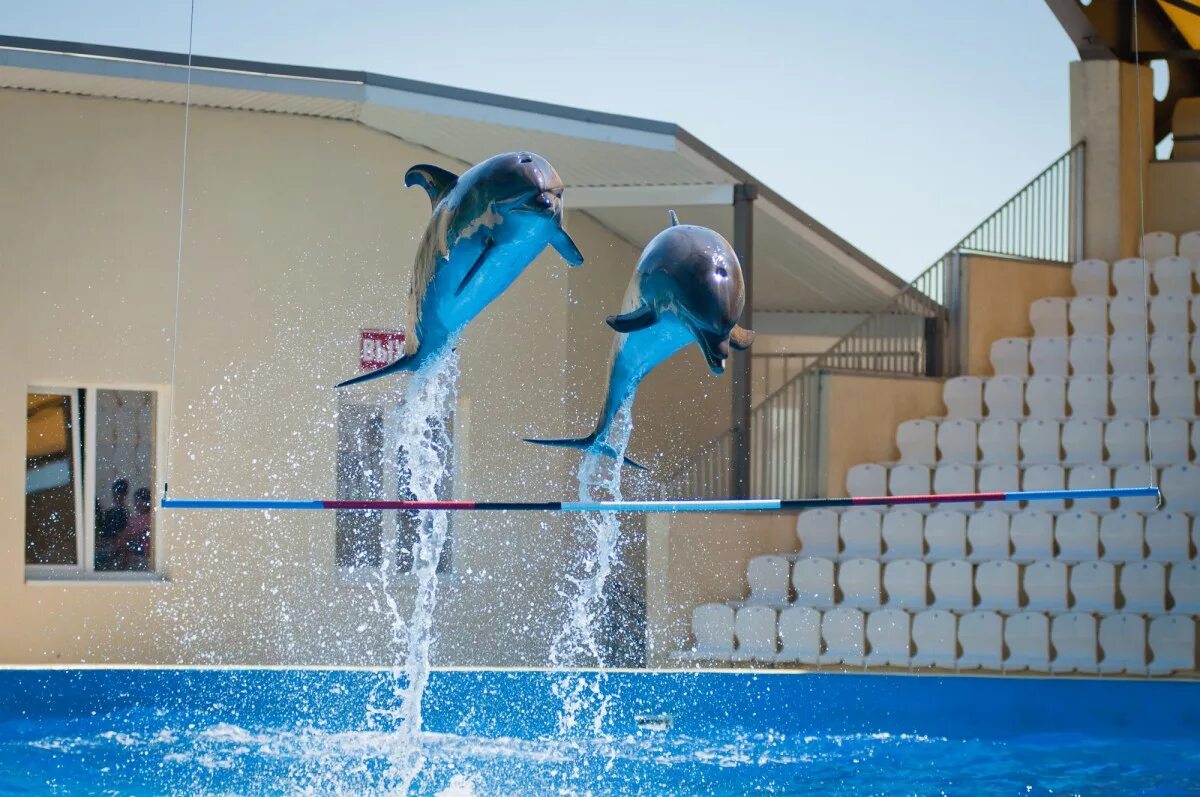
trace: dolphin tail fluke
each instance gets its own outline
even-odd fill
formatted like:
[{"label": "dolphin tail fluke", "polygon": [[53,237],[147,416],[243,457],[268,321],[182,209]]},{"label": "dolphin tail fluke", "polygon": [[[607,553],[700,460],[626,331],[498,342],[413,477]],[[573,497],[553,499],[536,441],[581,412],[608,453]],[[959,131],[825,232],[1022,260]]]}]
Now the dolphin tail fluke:
[{"label": "dolphin tail fluke", "polygon": [[[524,438],[525,442],[544,446],[564,448],[571,448],[583,451],[595,452],[612,458],[616,458],[616,451],[606,444],[597,444],[597,434],[594,432],[587,437],[577,438],[542,439]],[[623,457],[624,464],[639,470],[648,471],[647,467],[627,457]]]},{"label": "dolphin tail fluke", "polygon": [[335,387],[340,388],[376,379],[387,375],[404,371],[415,371],[419,364],[417,352],[410,355],[404,356],[385,366],[338,383]]}]

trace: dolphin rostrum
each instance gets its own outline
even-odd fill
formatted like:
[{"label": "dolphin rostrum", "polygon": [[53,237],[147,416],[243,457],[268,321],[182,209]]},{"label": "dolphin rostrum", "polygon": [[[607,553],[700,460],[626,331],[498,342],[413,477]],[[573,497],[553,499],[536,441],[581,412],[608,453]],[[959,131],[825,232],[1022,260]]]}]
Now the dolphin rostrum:
[{"label": "dolphin rostrum", "polygon": [[[721,375],[731,348],[745,351],[751,344],[755,333],[736,324],[746,302],[740,262],[727,239],[707,227],[679,224],[675,211],[669,211],[670,226],[652,239],[643,251],[625,295],[621,315],[607,317],[607,322],[616,332],[605,403],[596,429],[587,437],[558,439],[525,439],[535,444],[593,450],[615,458],[617,452],[605,441],[612,423],[623,405],[633,398],[640,382],[656,366],[693,342],[699,346],[713,375]],[[626,457],[625,464],[642,467]]]},{"label": "dolphin rostrum", "polygon": [[400,371],[415,371],[457,338],[463,329],[491,302],[500,295],[549,244],[573,267],[583,263],[583,255],[562,227],[563,183],[553,167],[542,157],[525,151],[493,156],[458,175],[433,165],[415,165],[405,173],[405,186],[419,185],[428,193],[434,209],[415,258],[411,292],[416,305],[415,350],[386,366],[339,383],[338,387],[359,383]]}]

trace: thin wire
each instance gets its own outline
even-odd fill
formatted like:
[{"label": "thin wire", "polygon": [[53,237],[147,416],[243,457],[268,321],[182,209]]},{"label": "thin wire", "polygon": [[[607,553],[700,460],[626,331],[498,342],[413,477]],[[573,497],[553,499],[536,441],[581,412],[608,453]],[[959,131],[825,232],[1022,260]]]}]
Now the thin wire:
[{"label": "thin wire", "polygon": [[[1144,155],[1141,80],[1140,66],[1138,14],[1137,0],[1132,0],[1132,34],[1135,63],[1135,90],[1136,104],[1135,111],[1137,148],[1139,217],[1138,236],[1138,250],[1142,267],[1146,325],[1144,334],[1147,365],[1149,365],[1151,344],[1150,327],[1150,287],[1149,264],[1145,249],[1145,213],[1143,163]],[[1154,450],[1152,416],[1152,381],[1147,370],[1147,414],[1146,419],[1148,466],[1151,487],[1156,485],[1156,470],[1154,466]]]},{"label": "thin wire", "polygon": [[170,373],[166,470],[163,482],[163,499],[167,496],[173,459],[173,453],[176,386],[176,368],[179,327],[181,284],[181,270],[185,216],[187,163],[193,50],[195,0],[190,0],[184,124],[182,150],[181,180],[177,242],[175,300]]}]

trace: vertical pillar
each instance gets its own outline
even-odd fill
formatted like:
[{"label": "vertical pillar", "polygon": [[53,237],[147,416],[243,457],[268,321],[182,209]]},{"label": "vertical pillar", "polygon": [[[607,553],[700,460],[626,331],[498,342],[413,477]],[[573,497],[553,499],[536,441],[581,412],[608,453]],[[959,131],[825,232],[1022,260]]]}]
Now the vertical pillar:
[{"label": "vertical pillar", "polygon": [[[751,490],[751,409],[752,363],[750,351],[734,351],[732,353],[732,413],[733,441],[731,461],[731,484],[732,498],[748,498]],[[752,184],[738,184],[734,190],[733,213],[733,247],[739,259],[743,275],[746,301],[739,323],[744,327],[753,329],[753,203],[757,195],[757,187]]]}]

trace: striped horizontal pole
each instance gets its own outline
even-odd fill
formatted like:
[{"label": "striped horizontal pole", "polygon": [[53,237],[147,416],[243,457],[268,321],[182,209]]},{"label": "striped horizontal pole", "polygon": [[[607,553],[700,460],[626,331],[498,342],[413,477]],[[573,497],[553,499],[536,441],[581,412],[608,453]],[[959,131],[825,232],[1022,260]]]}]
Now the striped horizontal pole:
[{"label": "striped horizontal pole", "polygon": [[675,512],[754,512],[844,507],[991,502],[1028,502],[1117,498],[1162,498],[1157,486],[1142,487],[944,494],[843,498],[710,500],[533,502],[420,501],[394,500],[329,500],[186,498],[163,498],[160,505],[165,509],[255,510],[378,510],[493,511],[608,512],[664,513]]}]

